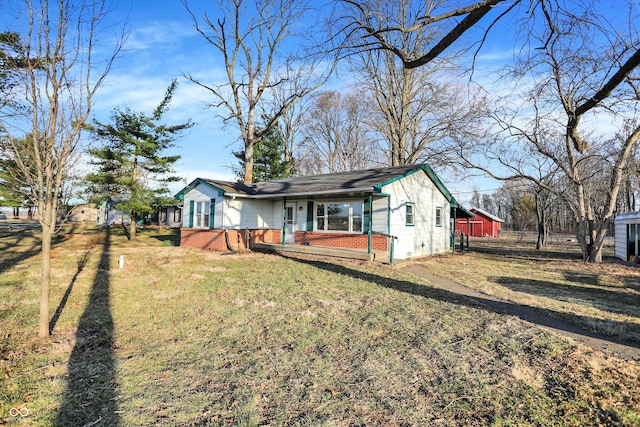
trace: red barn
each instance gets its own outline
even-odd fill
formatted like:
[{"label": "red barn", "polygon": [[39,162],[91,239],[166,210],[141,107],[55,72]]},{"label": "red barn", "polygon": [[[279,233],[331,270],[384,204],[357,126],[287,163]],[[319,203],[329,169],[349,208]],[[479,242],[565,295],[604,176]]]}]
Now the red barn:
[{"label": "red barn", "polygon": [[462,232],[466,235],[474,237],[498,237],[501,225],[501,223],[505,221],[487,212],[477,208],[471,208],[470,211],[475,214],[475,218],[470,218],[469,220],[460,218],[456,220],[455,229],[457,233]]}]

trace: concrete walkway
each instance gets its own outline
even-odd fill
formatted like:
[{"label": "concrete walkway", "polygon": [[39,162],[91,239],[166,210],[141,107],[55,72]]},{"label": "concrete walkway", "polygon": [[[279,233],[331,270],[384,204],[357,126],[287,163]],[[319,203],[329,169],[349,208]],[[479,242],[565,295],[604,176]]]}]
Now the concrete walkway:
[{"label": "concrete walkway", "polygon": [[614,355],[626,360],[634,360],[640,362],[640,344],[621,340],[582,328],[577,325],[563,319],[551,316],[540,309],[533,307],[505,301],[483,293],[450,280],[433,274],[421,265],[409,263],[399,269],[431,283],[435,286],[447,291],[467,298],[487,307],[496,312],[517,317],[558,334],[572,339],[594,349]]}]

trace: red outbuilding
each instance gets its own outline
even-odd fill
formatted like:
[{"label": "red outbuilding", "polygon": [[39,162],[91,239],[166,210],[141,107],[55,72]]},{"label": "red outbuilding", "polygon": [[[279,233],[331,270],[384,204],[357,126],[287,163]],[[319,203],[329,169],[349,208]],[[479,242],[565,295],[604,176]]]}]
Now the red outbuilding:
[{"label": "red outbuilding", "polygon": [[471,208],[470,210],[476,217],[468,219],[465,219],[460,218],[456,220],[455,230],[458,235],[462,231],[466,236],[479,237],[498,237],[501,225],[504,221],[496,216],[478,208]]}]

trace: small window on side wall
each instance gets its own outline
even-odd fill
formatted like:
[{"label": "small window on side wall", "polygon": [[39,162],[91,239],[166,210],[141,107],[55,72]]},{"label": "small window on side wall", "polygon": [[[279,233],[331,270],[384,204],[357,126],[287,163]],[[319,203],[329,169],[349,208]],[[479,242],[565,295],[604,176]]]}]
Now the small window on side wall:
[{"label": "small window on side wall", "polygon": [[442,212],[443,212],[443,208],[441,207],[436,207],[436,214],[435,223],[436,227],[442,227],[443,223]]},{"label": "small window on side wall", "polygon": [[411,202],[407,202],[406,205],[406,225],[409,226],[414,226],[415,224],[415,204]]}]

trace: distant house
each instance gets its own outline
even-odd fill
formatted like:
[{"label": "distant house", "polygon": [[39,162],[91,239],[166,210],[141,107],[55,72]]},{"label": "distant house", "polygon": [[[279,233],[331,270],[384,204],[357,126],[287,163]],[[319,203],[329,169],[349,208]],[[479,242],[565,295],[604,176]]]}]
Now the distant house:
[{"label": "distant house", "polygon": [[626,261],[638,262],[640,259],[640,212],[630,212],[616,216],[614,222],[615,256]]},{"label": "distant house", "polygon": [[94,203],[89,203],[85,204],[81,204],[73,207],[66,215],[65,219],[67,222],[84,223],[93,223],[95,224],[98,220],[98,209]]},{"label": "distant house", "polygon": [[107,226],[123,224],[130,224],[131,218],[129,214],[116,209],[116,206],[118,202],[110,200],[104,200],[97,204],[98,215],[96,223],[99,225],[105,225]]},{"label": "distant house", "polygon": [[465,236],[478,237],[498,237],[501,228],[501,224],[505,221],[496,216],[481,209],[477,208],[471,208],[470,210],[475,216],[475,217],[467,219],[460,218],[456,219],[456,231],[458,235],[461,231]]},{"label": "distant house", "polygon": [[[256,248],[322,253],[338,256],[389,259],[404,259],[445,252],[452,248],[451,220],[460,206],[438,177],[428,165],[422,164],[274,180],[249,185],[202,178],[197,178],[175,196],[183,202],[184,215],[181,233],[181,245],[222,251]],[[336,250],[328,254],[327,249]]]},{"label": "distant house", "polygon": [[[182,224],[182,208],[177,202],[176,204],[159,207],[157,213],[148,216],[143,218],[136,218],[137,224],[142,225],[154,225],[165,226],[171,228],[180,228]],[[96,224],[101,225],[110,225],[129,224],[131,219],[130,213],[115,209],[118,202],[104,200],[98,204],[97,209],[98,212]]]},{"label": "distant house", "polygon": [[182,206],[177,204],[173,205],[160,207],[157,216],[157,224],[163,226],[171,228],[180,228],[182,225]]}]

